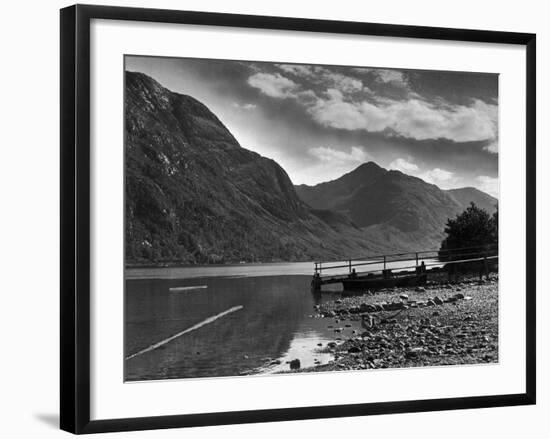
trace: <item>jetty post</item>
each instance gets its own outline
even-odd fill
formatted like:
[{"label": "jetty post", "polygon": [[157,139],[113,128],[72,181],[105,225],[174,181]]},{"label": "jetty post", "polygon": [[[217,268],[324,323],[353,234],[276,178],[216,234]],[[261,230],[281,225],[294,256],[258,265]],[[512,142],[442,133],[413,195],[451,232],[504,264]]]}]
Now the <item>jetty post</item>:
[{"label": "jetty post", "polygon": [[313,278],[311,282],[311,290],[313,293],[317,293],[321,292],[321,288],[322,284],[321,278],[319,272],[316,270],[314,274]]}]

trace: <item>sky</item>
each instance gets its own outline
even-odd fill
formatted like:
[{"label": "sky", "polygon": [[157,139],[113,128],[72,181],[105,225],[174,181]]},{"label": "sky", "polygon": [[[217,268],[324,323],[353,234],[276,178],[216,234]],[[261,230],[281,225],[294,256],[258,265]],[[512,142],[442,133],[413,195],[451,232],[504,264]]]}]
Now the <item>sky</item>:
[{"label": "sky", "polygon": [[286,170],[294,184],[312,185],[337,178],[366,162],[373,161],[386,169],[395,169],[437,185],[443,189],[471,186],[498,197],[498,74],[483,73],[394,69],[388,67],[309,65],[269,62],[125,56],[125,70],[144,72],[172,91],[192,96],[202,102],[222,121],[243,147],[275,160]]}]

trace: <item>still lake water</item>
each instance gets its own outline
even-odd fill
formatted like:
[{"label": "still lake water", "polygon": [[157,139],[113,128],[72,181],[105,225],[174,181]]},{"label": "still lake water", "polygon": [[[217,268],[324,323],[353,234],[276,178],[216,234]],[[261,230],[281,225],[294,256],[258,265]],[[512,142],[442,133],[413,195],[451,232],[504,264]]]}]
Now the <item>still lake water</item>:
[{"label": "still lake water", "polygon": [[[350,336],[352,330],[359,330],[357,323],[341,322],[337,326],[344,327],[344,323],[353,324],[338,335],[329,326],[334,322],[313,317],[315,304],[334,299],[339,291],[327,292],[328,288],[323,286],[323,295],[313,295],[310,290],[313,263],[301,263],[245,264],[216,266],[134,269],[126,269],[125,316],[125,379],[129,381],[159,379],[208,377],[271,373],[289,369],[287,362],[296,358],[301,360],[301,368],[329,362],[332,358],[330,354],[319,352],[319,342],[323,346],[339,337]],[[342,288],[337,284],[332,286],[335,290]]]}]

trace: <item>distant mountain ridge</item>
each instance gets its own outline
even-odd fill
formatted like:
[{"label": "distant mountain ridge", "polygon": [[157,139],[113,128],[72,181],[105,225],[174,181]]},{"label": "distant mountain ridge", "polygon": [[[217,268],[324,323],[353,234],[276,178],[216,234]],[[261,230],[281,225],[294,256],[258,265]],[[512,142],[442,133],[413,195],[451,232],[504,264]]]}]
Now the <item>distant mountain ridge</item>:
[{"label": "distant mountain ridge", "polygon": [[321,183],[315,186],[299,185],[295,186],[298,196],[307,204],[317,209],[330,209],[346,216],[369,236],[376,234],[386,236],[388,240],[404,250],[410,250],[418,244],[422,248],[437,248],[443,238],[443,229],[447,219],[460,213],[472,202],[492,213],[498,204],[496,199],[474,188],[464,188],[445,191],[435,185],[427,183],[419,178],[407,175],[399,171],[384,169],[373,162],[369,162],[333,181]]},{"label": "distant mountain ridge", "polygon": [[490,195],[474,187],[466,187],[447,190],[445,191],[458,202],[461,206],[467,206],[473,201],[477,206],[482,208],[491,214],[495,209],[498,204],[498,200]]},{"label": "distant mountain ridge", "polygon": [[388,171],[371,162],[333,181],[314,186],[294,186],[285,171],[274,161],[242,147],[226,127],[204,104],[189,96],[172,92],[142,73],[125,72],[125,241],[126,264],[259,262],[349,258],[388,252],[439,247],[446,218],[460,212],[469,198],[491,203],[489,196],[472,188],[444,191],[419,179],[394,171]]}]

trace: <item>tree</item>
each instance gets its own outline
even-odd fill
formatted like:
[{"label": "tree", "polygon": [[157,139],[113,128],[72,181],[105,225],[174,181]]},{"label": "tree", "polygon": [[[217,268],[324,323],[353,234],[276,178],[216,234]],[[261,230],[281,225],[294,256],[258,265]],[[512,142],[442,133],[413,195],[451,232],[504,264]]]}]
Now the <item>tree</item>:
[{"label": "tree", "polygon": [[439,254],[439,259],[443,261],[454,260],[465,258],[472,258],[490,253],[493,254],[498,251],[498,211],[491,215],[484,210],[478,207],[472,202],[468,208],[454,219],[448,219],[444,232],[448,235],[442,242]]}]

